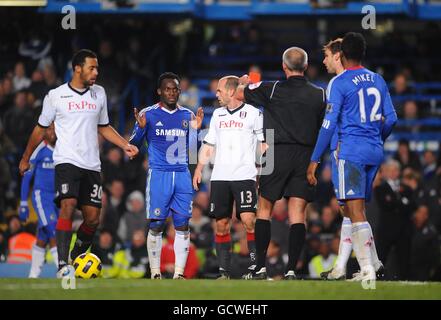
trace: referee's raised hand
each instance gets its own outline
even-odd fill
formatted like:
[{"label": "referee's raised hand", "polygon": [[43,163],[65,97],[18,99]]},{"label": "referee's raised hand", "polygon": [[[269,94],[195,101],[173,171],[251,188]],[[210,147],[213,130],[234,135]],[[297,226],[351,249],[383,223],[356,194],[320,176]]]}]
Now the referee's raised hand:
[{"label": "referee's raised hand", "polygon": [[309,183],[310,184],[314,186],[317,185],[317,180],[315,176],[315,173],[318,166],[318,163],[316,162],[310,162],[310,163],[307,170],[307,179]]},{"label": "referee's raised hand", "polygon": [[138,124],[138,125],[140,128],[144,128],[146,125],[147,120],[146,119],[145,113],[141,115],[140,115],[138,110],[135,106],[134,111],[134,113],[135,119]]},{"label": "referee's raised hand", "polygon": [[245,86],[249,84],[250,84],[251,80],[249,76],[247,74],[243,75],[243,76],[239,78],[239,85],[245,85]]}]

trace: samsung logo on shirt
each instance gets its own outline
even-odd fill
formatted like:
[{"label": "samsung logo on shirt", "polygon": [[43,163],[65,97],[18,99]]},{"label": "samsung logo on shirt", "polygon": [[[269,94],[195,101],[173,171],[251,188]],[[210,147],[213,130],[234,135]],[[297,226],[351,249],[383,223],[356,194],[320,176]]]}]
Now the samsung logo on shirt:
[{"label": "samsung logo on shirt", "polygon": [[185,130],[175,129],[156,129],[156,135],[159,136],[173,136],[184,137],[186,136],[186,132]]}]

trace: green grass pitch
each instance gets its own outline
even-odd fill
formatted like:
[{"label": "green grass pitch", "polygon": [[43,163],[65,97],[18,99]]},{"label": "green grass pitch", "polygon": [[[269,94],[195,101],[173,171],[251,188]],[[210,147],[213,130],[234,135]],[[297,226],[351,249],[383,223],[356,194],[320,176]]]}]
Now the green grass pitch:
[{"label": "green grass pitch", "polygon": [[284,300],[319,299],[339,299],[343,300],[364,299],[441,299],[441,283],[405,282],[389,282],[377,281],[375,290],[366,290],[362,288],[361,283],[355,283],[343,281],[334,282],[326,281],[254,281],[233,280],[227,281],[205,280],[163,280],[137,279],[124,280],[120,279],[94,279],[88,280],[76,279],[76,290],[64,290],[61,286],[61,280],[53,279],[0,279],[0,300],[13,299],[115,299],[172,300],[242,300],[263,300],[280,299]]}]

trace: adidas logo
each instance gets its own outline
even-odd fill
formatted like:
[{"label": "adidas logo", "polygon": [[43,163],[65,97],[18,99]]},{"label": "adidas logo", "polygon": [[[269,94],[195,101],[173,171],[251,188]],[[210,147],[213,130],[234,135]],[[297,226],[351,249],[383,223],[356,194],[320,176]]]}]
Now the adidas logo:
[{"label": "adidas logo", "polygon": [[159,120],[156,124],[156,126],[163,126],[162,122],[160,121]]},{"label": "adidas logo", "polygon": [[347,193],[346,195],[354,195],[355,194],[353,190],[351,188]]}]

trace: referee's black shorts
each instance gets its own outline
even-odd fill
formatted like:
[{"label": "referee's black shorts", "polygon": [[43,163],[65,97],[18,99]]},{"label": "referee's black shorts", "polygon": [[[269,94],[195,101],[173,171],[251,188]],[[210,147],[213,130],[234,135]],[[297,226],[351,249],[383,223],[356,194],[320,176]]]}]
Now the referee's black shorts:
[{"label": "referee's black shorts", "polygon": [[315,187],[308,183],[306,175],[311,156],[314,148],[312,147],[296,144],[274,144],[274,169],[272,173],[268,175],[262,175],[259,180],[259,194],[270,201],[275,201],[285,197],[296,197],[304,199],[309,202],[313,201],[315,197]]}]

